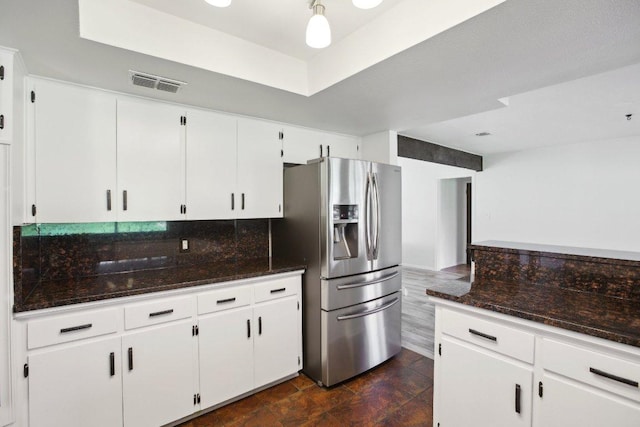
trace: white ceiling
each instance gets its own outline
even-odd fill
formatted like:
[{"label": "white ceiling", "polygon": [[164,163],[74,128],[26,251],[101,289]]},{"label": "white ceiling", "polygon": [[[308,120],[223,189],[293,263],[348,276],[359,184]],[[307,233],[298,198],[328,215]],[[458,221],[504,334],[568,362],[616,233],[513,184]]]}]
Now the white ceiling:
[{"label": "white ceiling", "polygon": [[[131,0],[158,10],[226,33],[300,59],[308,60],[320,51],[309,47],[305,43],[306,26],[312,14],[308,0],[280,0],[274,1],[234,0],[229,7],[221,8],[211,6],[202,0]],[[325,14],[331,25],[333,43],[337,43],[345,37],[399,3],[403,0],[384,0],[380,6],[372,9],[364,10],[354,7],[350,0],[324,0]]]},{"label": "white ceiling", "polygon": [[[411,136],[481,154],[621,135],[638,135],[638,69],[630,67],[640,63],[640,0],[510,0],[365,69],[310,96],[306,96],[168,60],[79,38],[78,0],[2,0],[0,19],[0,44],[20,50],[30,73],[133,94],[337,132],[362,136],[389,129]],[[127,73],[130,68],[187,81],[189,85],[174,95],[131,86]],[[626,110],[637,113],[635,119],[621,124],[618,118]],[[468,135],[488,130],[493,136],[477,138]],[[509,107],[505,107],[497,99],[509,97]],[[327,10],[331,9],[331,3],[345,0],[326,0]],[[177,38],[181,35],[166,29]]]}]

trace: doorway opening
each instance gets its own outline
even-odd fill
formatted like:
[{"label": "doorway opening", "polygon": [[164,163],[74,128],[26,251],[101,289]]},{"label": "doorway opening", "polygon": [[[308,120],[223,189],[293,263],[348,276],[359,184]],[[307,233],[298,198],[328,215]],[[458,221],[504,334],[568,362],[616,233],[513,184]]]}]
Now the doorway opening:
[{"label": "doorway opening", "polygon": [[436,258],[437,269],[454,273],[469,274],[471,259],[468,247],[472,239],[472,177],[462,177],[460,178],[440,179],[439,185],[437,233]]}]

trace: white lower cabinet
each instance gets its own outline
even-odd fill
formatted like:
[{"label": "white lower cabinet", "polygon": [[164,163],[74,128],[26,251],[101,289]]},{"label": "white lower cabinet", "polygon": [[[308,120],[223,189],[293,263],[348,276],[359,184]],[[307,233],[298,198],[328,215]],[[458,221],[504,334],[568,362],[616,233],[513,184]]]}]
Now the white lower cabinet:
[{"label": "white lower cabinet", "polygon": [[252,324],[253,309],[248,307],[233,309],[200,317],[199,322],[200,395],[202,408],[216,405],[253,389],[253,339],[256,329]]},{"label": "white lower cabinet", "polygon": [[610,426],[623,427],[640,426],[640,349],[603,340],[553,327],[436,299],[436,312],[434,395],[434,427],[466,427],[471,425],[481,427],[509,426],[564,427],[570,426],[593,427]]},{"label": "white lower cabinet", "polygon": [[543,375],[542,379],[543,385],[543,396],[540,400],[538,415],[534,424],[537,427],[562,427],[569,426],[592,427],[610,426],[623,427],[636,427],[640,425],[640,407],[619,397],[598,391],[598,389],[554,375]]},{"label": "white lower cabinet", "polygon": [[29,427],[83,426],[102,427],[123,426],[122,402],[122,382],[121,377],[120,338],[111,338],[89,343],[78,344],[62,348],[33,354],[28,357],[29,375]]},{"label": "white lower cabinet", "polygon": [[229,285],[211,285],[172,297],[160,292],[157,298],[142,297],[138,303],[115,303],[106,308],[58,310],[25,320],[19,340],[25,344],[23,351],[29,374],[24,384],[28,395],[27,412],[16,424],[34,427],[116,427],[156,427],[171,423],[296,374],[301,368],[301,278],[299,273],[287,273],[280,277]]},{"label": "white lower cabinet", "polygon": [[504,427],[531,426],[531,396],[533,372],[532,367],[491,353],[471,345],[459,343],[444,337],[441,342],[443,355],[439,368],[442,379],[440,393],[444,396],[451,397],[442,401],[438,421],[443,426],[481,426]]},{"label": "white lower cabinet", "polygon": [[124,425],[132,427],[159,426],[189,415],[194,412],[194,395],[197,388],[194,376],[194,346],[192,332],[193,322],[188,320],[163,325],[127,335],[122,338],[122,360],[124,361],[122,374],[123,390]]},{"label": "white lower cabinet", "polygon": [[255,386],[259,387],[274,381],[285,376],[290,372],[296,372],[301,368],[298,347],[298,342],[296,338],[299,334],[297,327],[298,303],[299,303],[297,295],[255,305],[253,316],[255,325],[257,325],[257,333],[254,340],[254,364]]}]

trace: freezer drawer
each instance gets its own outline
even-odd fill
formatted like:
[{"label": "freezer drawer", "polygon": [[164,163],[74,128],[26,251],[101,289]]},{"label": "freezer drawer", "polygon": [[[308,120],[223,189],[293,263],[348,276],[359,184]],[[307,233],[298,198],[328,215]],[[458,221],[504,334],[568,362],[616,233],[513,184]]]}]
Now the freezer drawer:
[{"label": "freezer drawer", "polygon": [[387,269],[354,276],[350,276],[336,279],[321,280],[321,309],[327,311],[334,310],[373,300],[390,294],[399,291],[402,287],[400,266]]},{"label": "freezer drawer", "polygon": [[322,311],[322,358],[323,362],[322,371],[322,383],[326,386],[331,386],[363,372],[389,359],[401,351],[401,292],[396,292],[383,298],[338,310],[330,311]]}]

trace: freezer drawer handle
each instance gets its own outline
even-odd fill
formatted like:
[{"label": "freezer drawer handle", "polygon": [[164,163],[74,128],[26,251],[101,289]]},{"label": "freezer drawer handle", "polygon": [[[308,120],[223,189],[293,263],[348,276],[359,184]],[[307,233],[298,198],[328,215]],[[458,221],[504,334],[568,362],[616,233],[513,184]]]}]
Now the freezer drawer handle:
[{"label": "freezer drawer handle", "polygon": [[384,305],[377,308],[359,313],[349,315],[339,316],[337,318],[338,321],[348,320],[356,318],[362,317],[382,311],[387,309],[399,302],[399,298],[395,298],[389,303]]},{"label": "freezer drawer handle", "polygon": [[473,329],[469,329],[469,333],[492,341],[496,341],[497,343],[497,337],[486,334]]},{"label": "freezer drawer handle", "polygon": [[383,282],[391,279],[399,275],[398,271],[391,274],[374,280],[373,280],[354,283],[350,284],[340,285],[337,286],[337,289],[340,290],[355,288]]},{"label": "freezer drawer handle", "polygon": [[595,368],[590,367],[589,370],[592,373],[609,379],[629,385],[633,387],[639,387],[639,383],[636,381],[628,379],[615,375],[611,374]]},{"label": "freezer drawer handle", "polygon": [[88,329],[92,327],[92,325],[90,322],[89,324],[85,324],[77,326],[60,329],[60,333],[67,333],[81,330],[86,329]]}]

